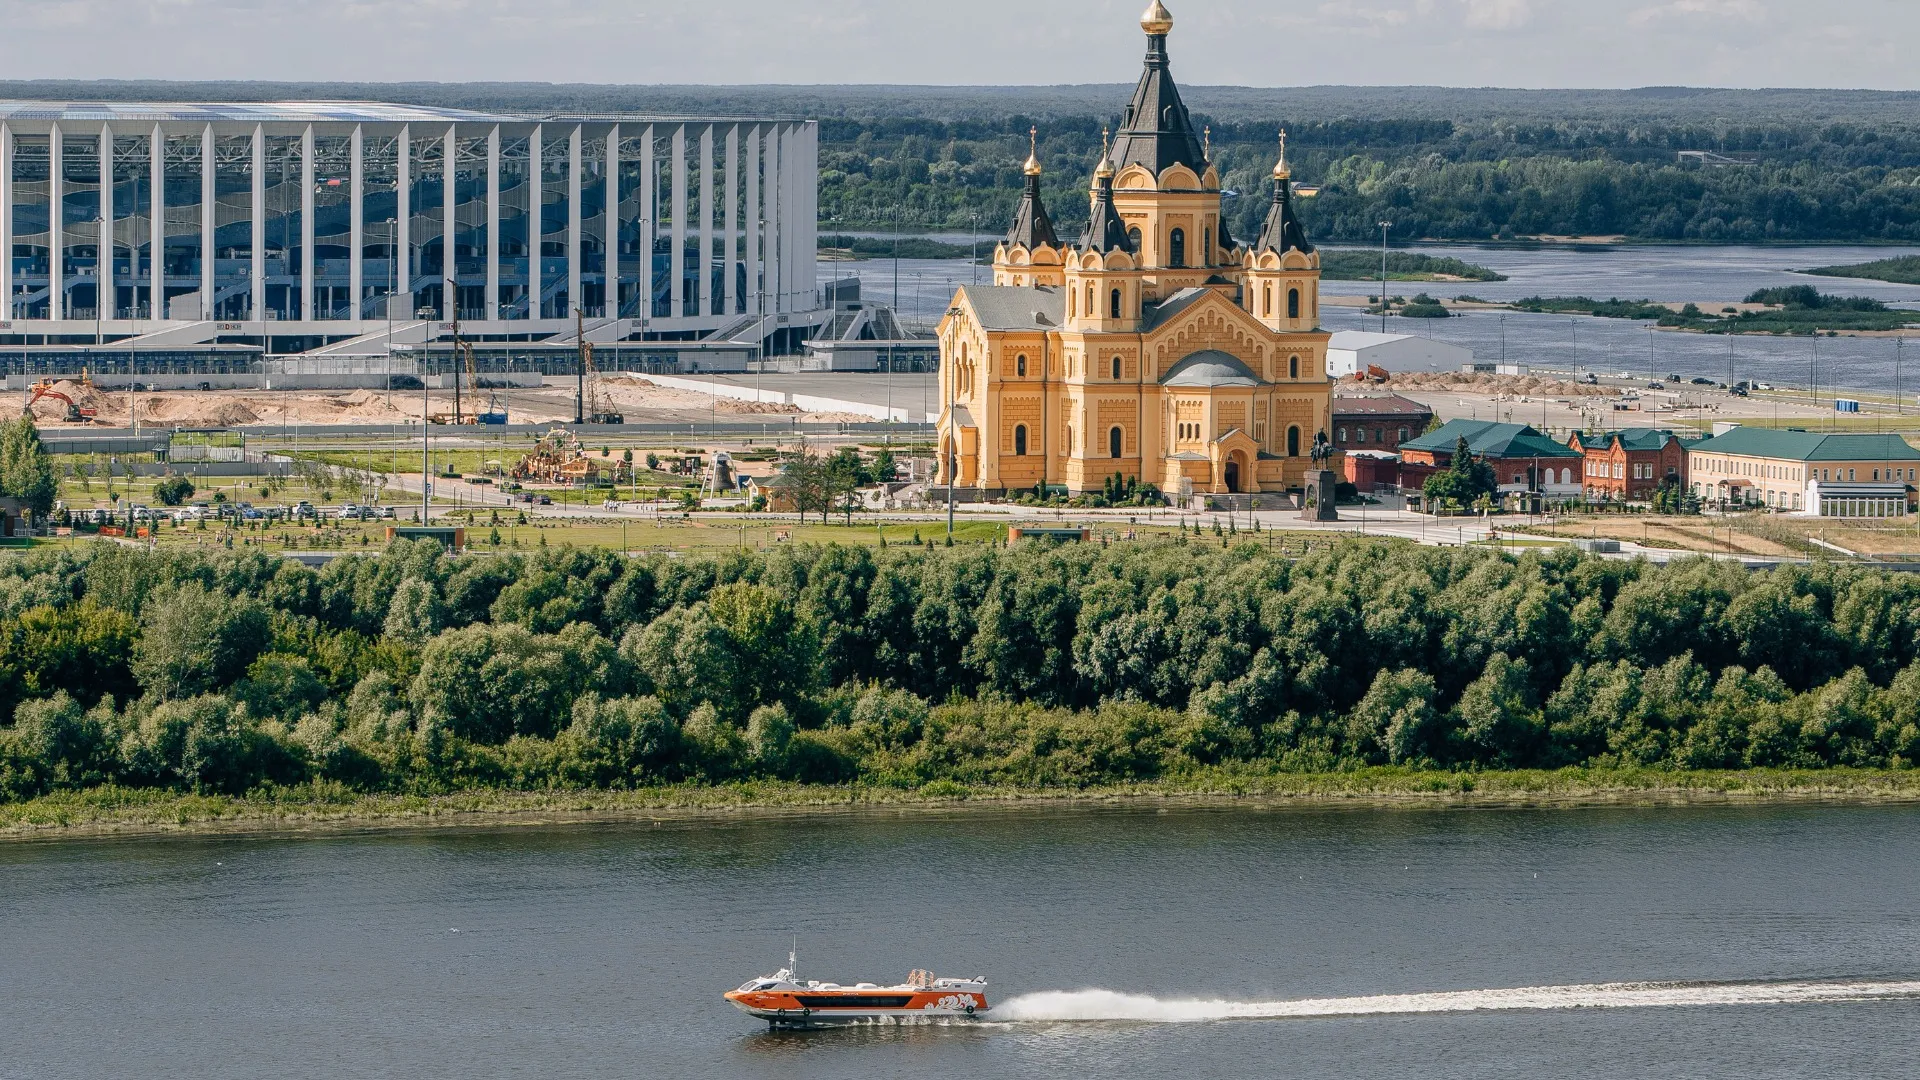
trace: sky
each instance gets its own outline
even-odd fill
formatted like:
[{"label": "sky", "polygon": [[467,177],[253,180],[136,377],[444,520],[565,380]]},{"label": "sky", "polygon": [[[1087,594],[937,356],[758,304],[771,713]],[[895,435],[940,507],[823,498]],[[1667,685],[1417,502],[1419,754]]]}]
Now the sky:
[{"label": "sky", "polygon": [[[1129,82],[1137,75],[1142,0],[394,0],[0,0],[0,78],[259,79],[306,81],[518,81],[632,84],[875,83],[1002,85]],[[1920,68],[1910,57],[1920,38],[1919,0],[1169,0],[1176,22],[1171,48],[1181,81],[1198,85],[1429,85],[1540,88],[1617,88],[1655,85],[1920,89]]]}]

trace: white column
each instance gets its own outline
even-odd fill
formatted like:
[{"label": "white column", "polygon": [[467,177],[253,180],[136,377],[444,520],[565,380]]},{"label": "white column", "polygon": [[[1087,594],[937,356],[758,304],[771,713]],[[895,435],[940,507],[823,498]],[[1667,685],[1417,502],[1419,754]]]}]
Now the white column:
[{"label": "white column", "polygon": [[642,250],[640,261],[639,286],[642,296],[640,311],[643,320],[652,318],[654,282],[654,242],[657,225],[657,207],[658,179],[655,171],[654,128],[650,125],[643,130],[641,171],[642,193],[639,209],[641,217],[639,244]]},{"label": "white column", "polygon": [[365,296],[363,292],[364,276],[363,254],[364,250],[364,214],[363,129],[361,125],[356,125],[350,138],[350,218],[349,303],[350,319],[357,322],[363,318]]},{"label": "white column", "polygon": [[[395,262],[394,275],[394,296],[406,296],[399,313],[402,318],[412,319],[415,308],[412,298],[410,221],[411,215],[410,144],[410,126],[402,126],[396,141],[396,221],[393,257]],[[396,302],[390,297],[389,304]]]},{"label": "white column", "polygon": [[673,219],[669,266],[670,280],[670,297],[669,312],[671,317],[683,317],[687,315],[687,298],[684,294],[684,244],[686,236],[687,196],[687,182],[685,152],[685,126],[676,127],[672,140],[672,187],[671,204]]},{"label": "white column", "polygon": [[779,237],[783,190],[780,168],[780,127],[774,124],[767,134],[765,150],[765,174],[766,222],[763,239],[763,250],[765,265],[765,291],[767,299],[766,313],[776,313],[785,310],[781,294],[781,274]]},{"label": "white column", "polygon": [[710,123],[702,132],[700,142],[701,187],[699,195],[700,263],[696,277],[696,314],[709,317],[713,309],[712,269],[714,260],[714,151],[713,128]]},{"label": "white column", "polygon": [[443,149],[443,187],[442,236],[443,242],[441,276],[442,290],[441,319],[449,321],[457,318],[459,309],[458,289],[456,281],[457,275],[456,245],[457,215],[457,197],[456,174],[458,149],[455,127],[450,125],[446,131]]},{"label": "white column", "polygon": [[51,321],[64,319],[66,315],[64,288],[64,252],[63,243],[64,223],[63,158],[63,138],[59,124],[54,122],[50,127],[49,150],[49,296],[48,317]]},{"label": "white column", "polygon": [[621,130],[618,124],[611,126],[606,136],[606,147],[603,240],[603,310],[607,318],[617,319],[621,316],[619,286],[620,194],[620,164]]},{"label": "white column", "polygon": [[585,310],[581,289],[582,265],[583,216],[581,207],[583,134],[581,125],[575,125],[569,137],[568,150],[569,157],[568,188],[569,207],[567,247],[568,255],[568,304],[570,310],[564,313],[570,317],[573,309]]},{"label": "white column", "polygon": [[726,141],[726,160],[724,194],[724,227],[723,274],[723,314],[731,316],[737,311],[738,289],[736,277],[738,225],[739,126],[734,125],[729,128]]},{"label": "white column", "polygon": [[252,137],[251,203],[250,210],[251,232],[249,282],[250,287],[249,318],[256,321],[265,319],[266,283],[264,247],[266,241],[265,200],[265,140],[263,126],[257,124]]},{"label": "white column", "polygon": [[200,238],[201,258],[201,319],[210,320],[214,317],[216,245],[215,238],[217,223],[215,143],[212,126],[204,126],[201,135],[201,220]]},{"label": "white column", "polygon": [[806,153],[799,181],[807,210],[803,218],[803,237],[799,251],[803,278],[810,309],[818,303],[818,258],[817,254],[818,220],[819,124],[815,122],[806,125]]},{"label": "white column", "polygon": [[544,180],[543,147],[543,125],[536,125],[529,138],[529,172],[527,188],[528,268],[528,291],[527,318],[531,320],[538,319],[541,313],[541,296],[544,285],[541,253]]},{"label": "white column", "polygon": [[301,145],[302,156],[301,171],[302,184],[301,208],[300,319],[310,322],[316,318],[314,292],[316,263],[314,249],[316,229],[314,220],[315,202],[314,194],[315,172],[315,139],[312,126],[304,128]]},{"label": "white column", "polygon": [[[99,217],[96,268],[96,309],[103,320],[115,317],[117,306],[114,265],[113,133],[110,125],[103,124],[99,138]],[[10,259],[10,250],[3,253]]]},{"label": "white column", "polygon": [[756,125],[748,130],[744,147],[745,173],[745,233],[744,254],[748,313],[758,315],[764,310],[760,273],[760,222],[761,218],[759,177],[761,160],[760,128]]},{"label": "white column", "polygon": [[487,144],[487,196],[485,312],[487,320],[497,320],[500,316],[500,207],[501,203],[500,174],[501,139],[498,125],[489,132]]},{"label": "white column", "polygon": [[14,319],[12,261],[13,140],[9,125],[0,121],[0,322]]},{"label": "white column", "polygon": [[149,252],[150,268],[149,296],[150,318],[163,321],[169,317],[166,305],[165,276],[166,205],[165,194],[165,159],[166,135],[157,123],[150,134]]}]

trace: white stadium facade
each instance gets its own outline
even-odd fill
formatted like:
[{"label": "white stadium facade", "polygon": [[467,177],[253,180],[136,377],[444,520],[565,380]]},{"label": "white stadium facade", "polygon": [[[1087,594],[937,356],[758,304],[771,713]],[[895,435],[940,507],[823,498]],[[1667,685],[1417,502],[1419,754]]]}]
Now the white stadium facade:
[{"label": "white stadium facade", "polygon": [[589,116],[514,116],[376,103],[157,104],[0,101],[0,347],[110,345],[133,352],[246,344],[266,353],[372,354],[395,343],[445,340],[457,315],[465,340],[555,348],[578,339],[578,325],[593,342],[732,343],[767,352],[788,351],[833,315],[815,274],[818,127],[810,121]]}]

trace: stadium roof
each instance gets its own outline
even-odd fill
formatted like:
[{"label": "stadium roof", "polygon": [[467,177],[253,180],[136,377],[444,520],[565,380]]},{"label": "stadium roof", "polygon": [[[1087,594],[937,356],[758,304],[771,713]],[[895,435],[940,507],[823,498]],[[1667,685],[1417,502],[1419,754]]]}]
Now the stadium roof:
[{"label": "stadium roof", "polygon": [[220,123],[490,123],[517,122],[529,119],[450,109],[372,102],[328,101],[229,103],[64,102],[0,100],[0,120],[112,123],[163,122]]}]

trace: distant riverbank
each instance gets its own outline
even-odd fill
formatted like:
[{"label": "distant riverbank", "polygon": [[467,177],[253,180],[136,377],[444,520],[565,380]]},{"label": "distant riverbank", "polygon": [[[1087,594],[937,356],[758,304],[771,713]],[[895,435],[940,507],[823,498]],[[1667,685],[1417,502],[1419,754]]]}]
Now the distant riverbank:
[{"label": "distant riverbank", "polygon": [[1554,771],[1451,772],[1369,768],[1341,774],[1251,774],[1220,770],[1148,783],[1088,788],[970,788],[941,781],[915,789],[752,782],[720,786],[676,786],[627,791],[476,791],[433,796],[359,795],[326,784],[280,789],[238,798],[115,788],[59,794],[0,807],[0,839],[69,838],[75,836],[141,836],[177,833],[264,834],[295,832],[589,824],[766,814],[822,814],[889,809],[986,809],[1048,805],[1153,804],[1263,810],[1349,806],[1386,808],[1561,807],[1819,802],[1920,802],[1920,770],[1781,770],[1691,771],[1570,769]]}]

